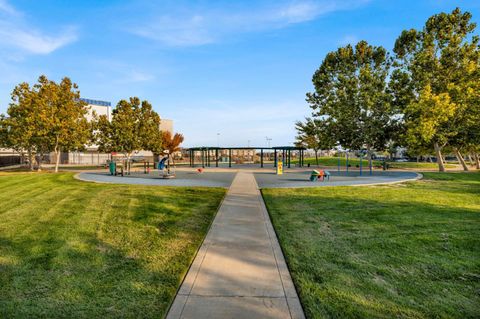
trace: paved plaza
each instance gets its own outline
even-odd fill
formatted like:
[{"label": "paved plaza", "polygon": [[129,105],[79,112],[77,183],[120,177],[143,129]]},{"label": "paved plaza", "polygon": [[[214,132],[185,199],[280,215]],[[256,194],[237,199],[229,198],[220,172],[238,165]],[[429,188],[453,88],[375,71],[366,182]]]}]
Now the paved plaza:
[{"label": "paved plaza", "polygon": [[142,171],[138,171],[129,176],[112,176],[107,171],[83,172],[78,174],[76,178],[86,181],[90,181],[106,183],[145,185],[168,186],[209,187],[218,187],[229,188],[237,172],[249,172],[253,173],[257,183],[260,188],[271,188],[284,187],[288,188],[301,187],[340,186],[369,185],[400,182],[417,179],[422,176],[415,172],[399,171],[373,171],[372,175],[366,170],[360,175],[359,170],[352,170],[348,172],[342,171],[339,172],[335,169],[329,170],[331,176],[328,181],[320,181],[312,182],[309,180],[310,174],[314,168],[293,168],[285,170],[284,175],[276,175],[273,168],[263,168],[248,166],[243,167],[231,168],[206,168],[202,173],[198,173],[196,169],[187,167],[177,168],[175,173],[176,177],[172,179],[165,179],[161,178],[161,173],[155,170],[146,175]]}]

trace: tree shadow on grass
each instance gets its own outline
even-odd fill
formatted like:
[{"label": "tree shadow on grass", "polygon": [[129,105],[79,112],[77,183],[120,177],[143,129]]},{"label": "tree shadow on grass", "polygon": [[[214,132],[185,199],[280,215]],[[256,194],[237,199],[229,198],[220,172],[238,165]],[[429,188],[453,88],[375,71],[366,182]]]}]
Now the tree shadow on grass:
[{"label": "tree shadow on grass", "polygon": [[[0,242],[0,251],[13,262],[0,262],[1,275],[0,318],[28,318],[37,317],[60,318],[96,318],[101,317],[116,318],[120,317],[141,318],[162,317],[175,293],[178,283],[178,274],[171,268],[152,270],[141,260],[129,256],[120,250],[96,238],[89,238],[81,248],[70,246],[65,240],[52,240],[47,244],[52,248],[33,252],[31,248],[34,238],[23,238],[22,243],[1,237]],[[163,261],[167,264],[177,256],[173,255],[170,259]]]},{"label": "tree shadow on grass", "polygon": [[[124,211],[114,211],[108,216],[103,216],[102,223],[96,227],[89,225],[86,229],[78,224],[78,218],[68,219],[58,216],[30,225],[10,237],[0,235],[0,318],[28,318],[37,317],[60,318],[96,318],[100,317],[115,318],[161,318],[165,313],[191,260],[207,229],[215,210],[204,204],[202,211],[190,209],[195,206],[195,201],[187,206],[187,211],[168,207],[175,204],[172,198],[148,194],[140,198],[139,204]],[[126,193],[122,200],[128,201],[140,197]],[[198,191],[194,197],[203,195]],[[63,214],[73,214],[69,210]],[[155,227],[160,231],[150,231]],[[91,223],[97,223],[95,217]]]}]

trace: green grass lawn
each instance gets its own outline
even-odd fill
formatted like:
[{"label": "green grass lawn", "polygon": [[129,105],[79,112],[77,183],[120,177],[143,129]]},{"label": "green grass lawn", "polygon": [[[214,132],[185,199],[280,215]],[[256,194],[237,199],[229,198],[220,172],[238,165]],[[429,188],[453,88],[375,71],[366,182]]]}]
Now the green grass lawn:
[{"label": "green grass lawn", "polygon": [[84,183],[73,179],[73,173],[0,173],[0,318],[160,318],[164,315],[210,224],[225,191],[218,188],[175,188]]},{"label": "green grass lawn", "polygon": [[[401,169],[416,169],[420,170],[425,169],[433,169],[438,170],[438,164],[436,163],[422,162],[388,162],[389,166],[389,168],[394,169],[394,168]],[[446,163],[448,164],[445,164],[445,168],[455,168],[459,165],[450,163],[451,164]]]},{"label": "green grass lawn", "polygon": [[[388,162],[389,168],[404,169],[438,169],[438,165],[436,163],[418,162]],[[319,157],[319,166],[338,166],[339,157]],[[360,164],[360,159],[356,158],[349,158],[349,164],[351,167],[355,167]],[[316,165],[316,158],[305,158],[305,165],[309,164]],[[346,166],[346,157],[340,157],[340,165],[344,167]],[[372,160],[372,164],[375,166],[382,166],[383,161]],[[362,159],[362,164],[364,167],[368,167],[368,162],[366,159]],[[454,164],[445,164],[446,168],[454,168],[458,166]],[[298,163],[298,160],[293,161],[292,159],[292,163]]]},{"label": "green grass lawn", "polygon": [[401,184],[365,187],[326,187],[298,189],[265,189],[263,194],[308,318],[479,318],[480,310],[480,173],[425,173],[425,180]]}]

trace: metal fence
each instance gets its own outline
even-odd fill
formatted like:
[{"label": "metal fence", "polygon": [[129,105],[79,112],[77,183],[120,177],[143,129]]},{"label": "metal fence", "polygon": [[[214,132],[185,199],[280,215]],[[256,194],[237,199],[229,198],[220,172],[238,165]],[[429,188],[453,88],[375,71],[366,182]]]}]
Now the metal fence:
[{"label": "metal fence", "polygon": [[110,160],[111,155],[109,154],[102,153],[96,152],[71,152],[73,153],[68,153],[68,158],[65,164],[71,164],[94,165],[102,165],[106,164],[107,160]]},{"label": "metal fence", "polygon": [[13,165],[17,165],[21,163],[21,156],[17,155],[6,155],[4,156],[0,156],[0,167],[10,166]]}]

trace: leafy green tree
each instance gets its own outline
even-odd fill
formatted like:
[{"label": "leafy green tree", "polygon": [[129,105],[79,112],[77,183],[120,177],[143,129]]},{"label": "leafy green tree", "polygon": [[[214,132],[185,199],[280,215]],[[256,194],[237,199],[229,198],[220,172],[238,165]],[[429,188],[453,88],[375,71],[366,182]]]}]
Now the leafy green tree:
[{"label": "leafy green tree", "polygon": [[44,76],[40,76],[37,83],[32,87],[25,83],[17,84],[12,93],[12,102],[7,110],[8,118],[3,120],[3,125],[9,129],[5,134],[5,144],[21,153],[26,151],[28,155],[30,168],[33,169],[33,159],[36,155],[38,167],[41,168],[41,157],[50,152],[55,152],[55,171],[57,172],[61,153],[84,148],[85,144],[89,141],[91,134],[91,129],[85,117],[87,111],[83,102],[79,100],[80,96],[77,85],[72,83],[69,78],[64,78],[59,84],[49,80]]},{"label": "leafy green tree", "polygon": [[325,150],[329,150],[335,147],[336,141],[332,133],[331,126],[327,120],[319,119],[306,118],[304,123],[299,121],[295,124],[297,132],[296,141],[296,145],[311,149],[315,152],[316,165],[319,166],[318,156],[318,152],[323,149]]},{"label": "leafy green tree", "polygon": [[91,140],[92,128],[85,117],[88,111],[86,107],[86,103],[80,100],[80,92],[77,85],[71,81],[68,77],[63,78],[59,84],[49,80],[44,76],[40,76],[38,86],[38,100],[40,116],[40,128],[44,138],[45,148],[55,153],[55,172],[58,172],[61,152],[67,152],[84,149],[86,144]]},{"label": "leafy green tree", "polygon": [[121,152],[126,158],[126,164],[127,172],[129,172],[129,163],[132,155],[135,151],[146,150],[153,150],[157,147],[155,139],[158,141],[159,137],[160,116],[153,110],[151,105],[147,100],[142,101],[137,97],[132,97],[128,100],[120,100],[113,111],[111,123],[105,116],[100,116],[97,125],[96,138],[96,142],[99,146],[99,150],[105,152]]},{"label": "leafy green tree", "polygon": [[[2,120],[2,128],[4,139],[3,146],[11,148],[22,154],[26,151],[29,163],[29,168],[33,170],[34,159],[36,154],[46,150],[41,146],[46,143],[42,143],[43,138],[40,126],[41,120],[40,103],[38,103],[38,90],[36,86],[32,88],[29,84],[24,82],[16,86],[11,93],[12,100],[7,111],[8,116]],[[39,168],[41,163],[39,162]]]},{"label": "leafy green tree", "polygon": [[371,46],[365,41],[361,41],[354,47],[348,45],[328,54],[313,77],[315,92],[307,94],[307,99],[316,117],[328,121],[336,139],[342,147],[350,149],[359,149],[366,148],[369,159],[373,149],[384,150],[393,133],[395,125],[395,111],[391,102],[391,96],[387,86],[387,80],[391,64],[391,60],[386,50],[382,47]]},{"label": "leafy green tree", "polygon": [[465,125],[465,123],[478,123],[478,112],[472,112],[472,108],[478,107],[479,55],[479,39],[477,35],[471,36],[477,26],[471,21],[471,14],[467,12],[463,13],[458,8],[449,13],[440,13],[429,18],[421,31],[413,29],[404,31],[396,41],[394,49],[396,59],[395,63],[396,69],[392,74],[391,85],[395,104],[403,110],[404,115],[403,119],[406,128],[405,139],[410,146],[429,144],[435,151],[440,172],[445,170],[442,154],[443,149],[448,143],[462,163],[463,159],[459,149],[468,145],[476,144],[474,131],[478,131],[477,124]]},{"label": "leafy green tree", "polygon": [[154,158],[158,158],[159,154],[163,151],[163,136],[160,130],[160,126],[161,120],[159,115],[153,110],[152,106],[148,102],[144,101],[140,110],[141,124],[139,129],[139,133],[142,144],[142,149],[153,152]]}]

